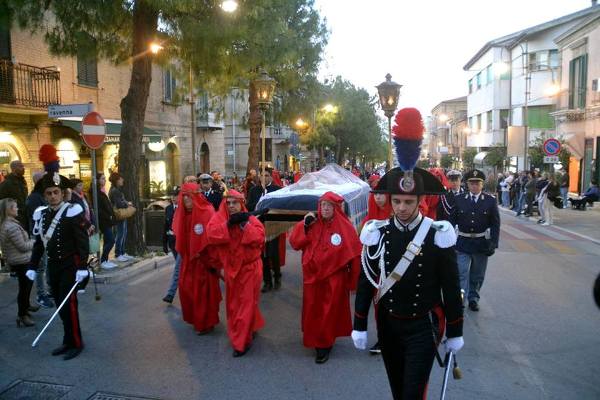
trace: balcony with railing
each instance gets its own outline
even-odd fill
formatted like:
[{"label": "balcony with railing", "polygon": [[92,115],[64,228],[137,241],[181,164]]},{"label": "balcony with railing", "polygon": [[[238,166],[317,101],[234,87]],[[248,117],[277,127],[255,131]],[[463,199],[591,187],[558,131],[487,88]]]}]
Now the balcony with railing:
[{"label": "balcony with railing", "polygon": [[25,64],[14,63],[9,60],[0,60],[0,105],[7,105],[18,106],[28,108],[43,109],[53,104],[60,104],[61,99],[60,92],[60,71],[49,68],[37,67]]}]

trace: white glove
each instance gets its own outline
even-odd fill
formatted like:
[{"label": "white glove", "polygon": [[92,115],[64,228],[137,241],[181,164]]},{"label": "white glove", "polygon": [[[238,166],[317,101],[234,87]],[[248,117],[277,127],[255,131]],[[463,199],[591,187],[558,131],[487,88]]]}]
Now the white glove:
[{"label": "white glove", "polygon": [[77,270],[76,274],[75,279],[77,282],[81,282],[86,278],[89,276],[89,272],[86,270]]},{"label": "white glove", "polygon": [[32,281],[34,281],[36,277],[36,271],[34,270],[27,270],[26,274],[25,274],[27,278],[31,280]]},{"label": "white glove", "polygon": [[457,337],[449,338],[445,341],[445,344],[446,352],[451,352],[455,354],[464,346],[464,341],[462,335],[461,337]]},{"label": "white glove", "polygon": [[367,346],[367,331],[359,331],[353,330],[351,336],[355,347],[360,350],[365,350]]}]

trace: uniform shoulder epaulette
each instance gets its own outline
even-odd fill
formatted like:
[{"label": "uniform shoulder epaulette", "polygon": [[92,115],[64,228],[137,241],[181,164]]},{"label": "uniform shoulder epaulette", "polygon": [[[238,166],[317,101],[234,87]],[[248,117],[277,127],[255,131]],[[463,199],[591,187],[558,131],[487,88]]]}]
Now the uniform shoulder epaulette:
[{"label": "uniform shoulder epaulette", "polygon": [[389,225],[389,219],[383,220],[377,220],[373,219],[366,222],[361,232],[360,237],[361,242],[365,245],[370,246],[378,244],[380,239],[381,235],[380,229],[385,227],[385,226]]},{"label": "uniform shoulder epaulette", "polygon": [[83,212],[83,208],[78,204],[72,204],[67,208],[66,212],[66,216],[69,217],[73,217],[82,213]]},{"label": "uniform shoulder epaulette", "polygon": [[447,221],[434,221],[432,224],[432,228],[435,229],[434,242],[435,245],[441,248],[447,248],[451,247],[455,245],[457,240],[457,236],[455,231],[452,225]]},{"label": "uniform shoulder epaulette", "polygon": [[33,214],[33,220],[36,221],[40,219],[41,217],[42,211],[48,208],[48,206],[40,206],[36,208]]}]

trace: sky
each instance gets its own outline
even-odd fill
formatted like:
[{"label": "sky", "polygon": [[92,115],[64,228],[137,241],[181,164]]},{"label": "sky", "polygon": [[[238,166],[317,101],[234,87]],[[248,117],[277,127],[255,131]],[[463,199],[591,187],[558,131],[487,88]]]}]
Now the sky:
[{"label": "sky", "polygon": [[399,107],[417,107],[424,116],[431,114],[431,109],[441,101],[467,95],[467,81],[474,72],[464,72],[463,67],[476,52],[490,40],[527,28],[591,6],[591,0],[504,0],[500,1],[482,0],[316,0],[316,6],[326,20],[330,33],[329,41],[319,75],[323,79],[339,75],[372,94],[376,94],[375,86],[384,81],[388,71],[392,76],[392,80],[402,85]]}]

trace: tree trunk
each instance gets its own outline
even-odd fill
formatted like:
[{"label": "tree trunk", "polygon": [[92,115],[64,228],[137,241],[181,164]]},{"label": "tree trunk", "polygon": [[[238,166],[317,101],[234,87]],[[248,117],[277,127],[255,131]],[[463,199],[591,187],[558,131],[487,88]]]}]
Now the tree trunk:
[{"label": "tree trunk", "polygon": [[123,98],[120,105],[121,111],[122,125],[119,144],[119,173],[124,177],[124,193],[127,200],[131,201],[138,210],[128,222],[128,233],[126,243],[127,252],[134,255],[141,255],[146,251],[143,233],[143,214],[140,199],[139,171],[143,167],[141,163],[142,137],[147,103],[152,76],[152,58],[148,50],[148,44],[155,38],[158,20],[158,12],[145,0],[136,0],[133,11],[133,36],[132,57],[133,61],[130,84],[127,95]]},{"label": "tree trunk", "polygon": [[338,165],[342,165],[344,154],[342,151],[342,148],[341,139],[338,135],[336,138],[336,149],[337,163]]},{"label": "tree trunk", "polygon": [[249,89],[249,121],[248,121],[250,133],[248,153],[247,172],[248,172],[252,169],[256,169],[258,173],[259,162],[260,154],[259,156],[262,124],[262,113],[259,106],[257,93],[253,83],[251,81]]}]

